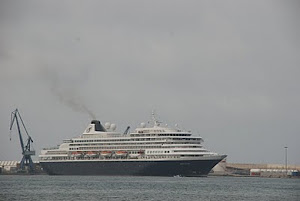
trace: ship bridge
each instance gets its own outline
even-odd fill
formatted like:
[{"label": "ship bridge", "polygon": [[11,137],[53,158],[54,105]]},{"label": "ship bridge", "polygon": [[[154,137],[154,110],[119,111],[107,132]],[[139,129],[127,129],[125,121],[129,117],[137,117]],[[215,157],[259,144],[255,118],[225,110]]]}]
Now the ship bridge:
[{"label": "ship bridge", "polygon": [[131,137],[146,136],[190,136],[192,135],[191,132],[186,132],[179,129],[174,129],[167,127],[159,126],[155,125],[154,127],[147,127],[149,128],[143,127],[143,124],[141,124],[142,128],[136,128],[134,133],[131,133],[130,135]]}]

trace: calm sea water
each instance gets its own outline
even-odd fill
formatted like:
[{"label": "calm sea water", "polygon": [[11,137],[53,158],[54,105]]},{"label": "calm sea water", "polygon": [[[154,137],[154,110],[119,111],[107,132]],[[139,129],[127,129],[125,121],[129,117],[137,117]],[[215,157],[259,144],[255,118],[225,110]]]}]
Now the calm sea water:
[{"label": "calm sea water", "polygon": [[188,178],[186,177],[179,178],[169,177],[117,177],[95,176],[50,176],[44,175],[22,176],[14,176],[0,175],[0,200],[36,200],[41,201],[51,200],[55,201],[60,200],[115,200],[119,201],[136,200],[182,200],[186,201],[190,200],[217,201],[240,201],[245,200],[250,201],[274,201],[278,200],[293,201],[300,201],[300,179],[251,178],[221,177]]}]

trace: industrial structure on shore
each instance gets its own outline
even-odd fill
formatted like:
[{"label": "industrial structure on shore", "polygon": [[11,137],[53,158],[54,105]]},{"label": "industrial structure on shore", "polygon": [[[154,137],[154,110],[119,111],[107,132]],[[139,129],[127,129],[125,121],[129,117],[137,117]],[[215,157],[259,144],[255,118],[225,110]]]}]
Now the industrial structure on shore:
[{"label": "industrial structure on shore", "polygon": [[0,161],[0,174],[23,174],[45,174],[41,167],[40,166],[39,161],[32,161],[33,163],[33,171],[20,171],[21,162],[19,161]]},{"label": "industrial structure on shore", "polygon": [[290,177],[299,177],[300,179],[300,165],[292,165],[270,164],[254,164],[232,163],[228,163],[224,160],[214,167],[212,173],[209,175],[236,176],[245,176],[266,177],[280,178],[283,177],[283,178]]}]

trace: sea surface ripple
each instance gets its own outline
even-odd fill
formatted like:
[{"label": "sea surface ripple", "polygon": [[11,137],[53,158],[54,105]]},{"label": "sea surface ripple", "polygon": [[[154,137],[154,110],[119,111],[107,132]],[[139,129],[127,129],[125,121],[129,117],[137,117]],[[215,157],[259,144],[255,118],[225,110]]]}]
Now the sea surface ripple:
[{"label": "sea surface ripple", "polygon": [[182,177],[136,177],[114,176],[59,176],[37,175],[28,176],[12,175],[0,175],[0,201],[15,200],[36,200],[41,201],[78,200],[102,200],[109,201],[114,200],[118,201],[147,200],[158,200],[187,201],[192,200],[215,201],[278,201],[300,201],[300,179],[255,178],[251,177],[202,177],[198,178]]}]

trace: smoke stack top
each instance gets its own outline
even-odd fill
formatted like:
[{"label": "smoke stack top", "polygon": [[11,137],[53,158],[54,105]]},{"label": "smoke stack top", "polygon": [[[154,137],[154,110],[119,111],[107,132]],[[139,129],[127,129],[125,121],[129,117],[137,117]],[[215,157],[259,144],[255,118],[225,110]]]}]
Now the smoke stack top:
[{"label": "smoke stack top", "polygon": [[96,125],[95,126],[95,131],[106,132],[106,130],[102,125],[99,120],[92,120],[91,123],[92,124]]}]

